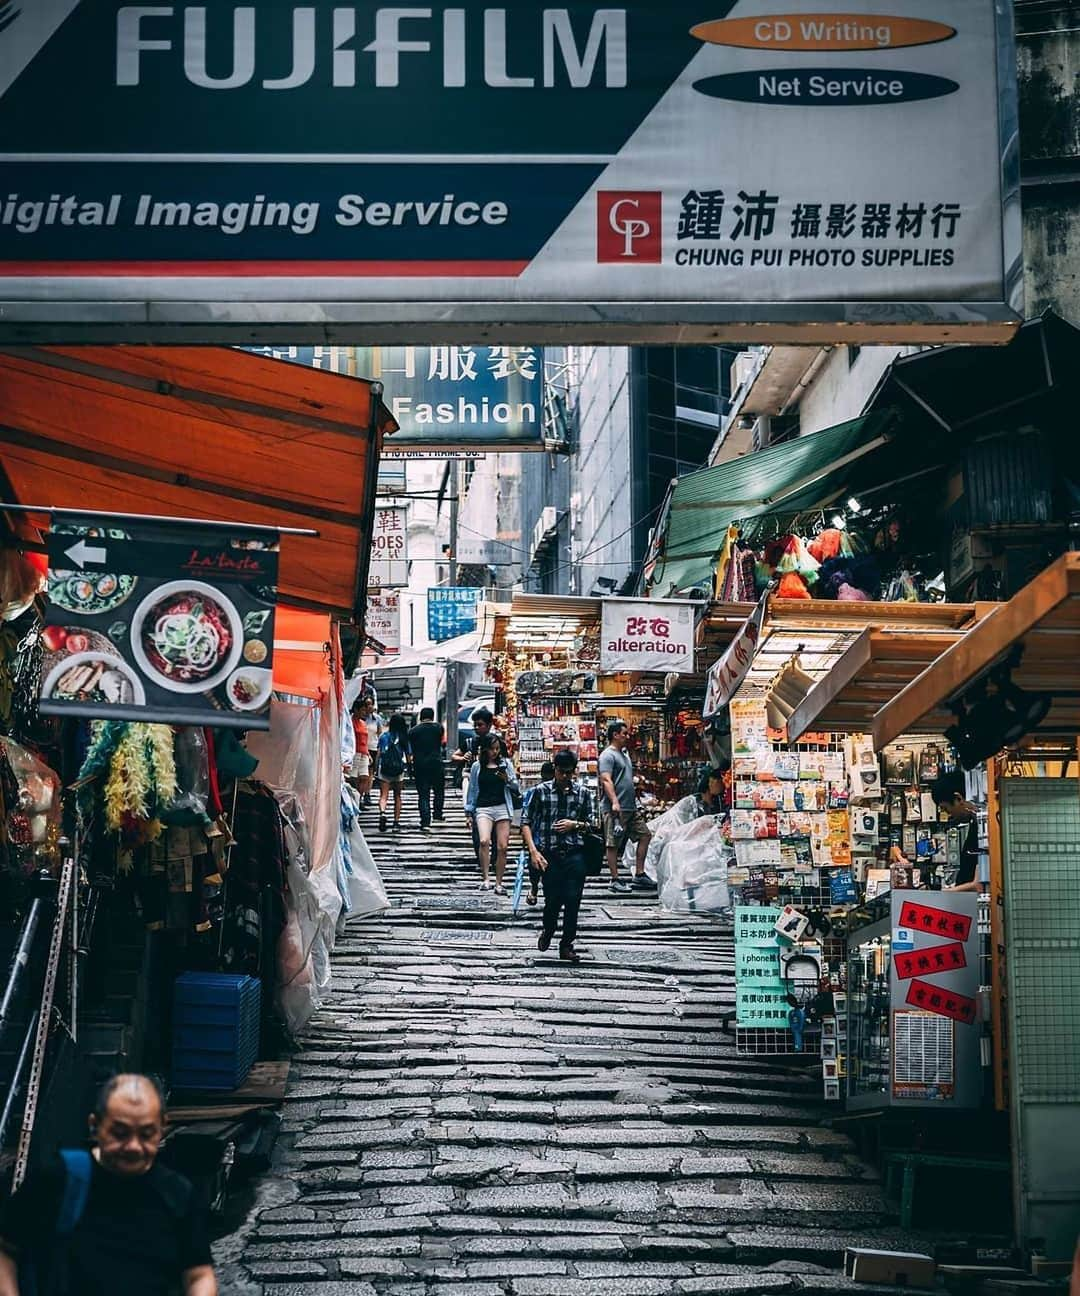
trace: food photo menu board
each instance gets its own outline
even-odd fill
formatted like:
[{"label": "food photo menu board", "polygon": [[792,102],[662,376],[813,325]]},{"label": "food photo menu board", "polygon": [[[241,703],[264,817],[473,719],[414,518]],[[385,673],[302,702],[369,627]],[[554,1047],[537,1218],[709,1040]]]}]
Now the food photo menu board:
[{"label": "food photo menu board", "polygon": [[47,714],[258,729],[269,728],[279,537],[276,532],[194,522],[131,520],[100,514],[55,519],[48,538],[49,568],[40,709]]}]

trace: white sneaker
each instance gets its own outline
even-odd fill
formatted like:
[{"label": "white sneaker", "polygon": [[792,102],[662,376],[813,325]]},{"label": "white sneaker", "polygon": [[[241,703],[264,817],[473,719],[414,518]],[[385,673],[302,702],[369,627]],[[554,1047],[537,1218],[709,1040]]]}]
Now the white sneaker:
[{"label": "white sneaker", "polygon": [[621,880],[612,880],[608,887],[609,892],[613,894],[628,894],[633,891],[631,885]]}]

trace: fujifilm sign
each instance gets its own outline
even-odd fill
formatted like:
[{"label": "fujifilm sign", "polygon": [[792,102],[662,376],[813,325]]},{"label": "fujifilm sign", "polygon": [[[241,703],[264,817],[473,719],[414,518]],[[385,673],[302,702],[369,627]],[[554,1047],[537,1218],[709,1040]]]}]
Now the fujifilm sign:
[{"label": "fujifilm sign", "polygon": [[[379,88],[399,88],[403,58],[423,66],[424,77],[445,88],[464,88],[476,81],[493,89],[554,88],[562,82],[575,89],[592,87],[623,88],[627,85],[627,10],[603,9],[591,14],[580,47],[568,8],[485,8],[479,11],[457,8],[338,6],[328,9],[266,5],[234,8],[218,20],[220,33],[212,43],[207,6],[123,6],[117,13],[116,86],[137,86],[160,77],[163,63],[170,59],[189,83],[205,90],[235,90],[255,83],[265,91],[294,91],[316,79],[334,89],[353,88],[365,81]],[[512,63],[512,50],[537,41],[539,57],[530,71]],[[211,61],[227,71],[213,72]],[[260,67],[260,51],[269,66]],[[287,71],[280,70],[283,52]]]},{"label": "fujifilm sign", "polygon": [[[160,341],[454,347],[461,353],[566,342],[1004,342],[1016,331],[1021,303],[1019,175],[1012,5],[999,0],[849,0],[833,13],[819,0],[653,0],[625,5],[455,2],[412,5],[283,2],[125,5],[112,0],[0,0],[0,342]],[[537,436],[532,393],[491,393],[488,407],[469,387],[401,410],[418,425]]]}]

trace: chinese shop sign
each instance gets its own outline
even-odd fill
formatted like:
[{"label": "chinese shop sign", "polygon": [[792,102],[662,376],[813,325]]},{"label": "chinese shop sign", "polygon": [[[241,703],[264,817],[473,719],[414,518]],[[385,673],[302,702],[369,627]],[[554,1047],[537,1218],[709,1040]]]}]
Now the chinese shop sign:
[{"label": "chinese shop sign", "polygon": [[372,545],[368,576],[368,590],[407,586],[409,579],[409,570],[407,546],[407,509],[401,505],[376,508],[372,536]]},{"label": "chinese shop sign", "polygon": [[382,655],[394,655],[400,652],[401,640],[400,597],[398,591],[388,591],[382,594],[368,596],[365,623],[365,633],[368,648]]},{"label": "chinese shop sign", "polygon": [[410,346],[359,348],[359,373],[384,383],[384,398],[400,428],[387,442],[388,451],[431,449],[495,449],[540,450],[544,449],[543,402],[544,361],[542,349],[528,346],[455,345],[426,347]]},{"label": "chinese shop sign", "polygon": [[205,524],[122,520],[101,514],[57,520],[48,537],[49,571],[40,710],[46,714],[258,729],[268,729],[279,538],[275,532],[209,527]]},{"label": "chinese shop sign", "polygon": [[637,601],[605,598],[602,605],[602,625],[600,651],[600,670],[605,673],[634,672],[692,673],[694,666],[695,616],[694,605],[688,602],[657,600]]},{"label": "chinese shop sign", "polygon": [[901,921],[904,926],[916,932],[941,936],[962,942],[968,940],[973,920],[969,916],[914,902],[905,902],[902,908]]},{"label": "chinese shop sign", "polygon": [[964,944],[955,941],[943,944],[908,952],[894,952],[894,966],[898,980],[909,980],[917,976],[924,976],[956,971],[968,967]]},{"label": "chinese shop sign", "polygon": [[937,1015],[944,1016],[961,1023],[970,1025],[976,1021],[977,1002],[974,998],[917,979],[910,982],[906,1000],[909,1005]]},{"label": "chinese shop sign", "polygon": [[473,587],[449,587],[442,586],[428,588],[428,635],[432,641],[439,643],[475,631],[477,623],[477,609],[483,590]]},{"label": "chinese shop sign", "polygon": [[26,0],[3,6],[0,127],[5,143],[5,190],[0,212],[0,327],[21,342],[62,323],[66,341],[86,341],[92,328],[125,326],[125,340],[169,340],[180,323],[193,341],[349,338],[393,330],[413,341],[471,343],[483,327],[505,337],[592,343],[747,340],[798,342],[850,341],[852,325],[878,341],[1005,340],[1016,328],[1021,289],[1017,111],[1011,5],[954,0],[929,22],[924,1],[851,0],[842,15],[822,15],[821,0],[791,0],[748,17],[734,0],[549,5],[538,0],[411,7],[376,4],[129,5],[119,0]]}]

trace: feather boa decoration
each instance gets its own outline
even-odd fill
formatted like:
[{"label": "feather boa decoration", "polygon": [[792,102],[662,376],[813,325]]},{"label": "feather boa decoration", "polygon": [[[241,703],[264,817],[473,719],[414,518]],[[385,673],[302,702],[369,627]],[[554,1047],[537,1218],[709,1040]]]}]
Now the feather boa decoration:
[{"label": "feather boa decoration", "polygon": [[[158,817],[161,807],[173,801],[178,793],[173,730],[167,725],[100,721],[93,724],[91,745],[79,775],[80,780],[104,778],[103,800],[107,827],[113,831],[122,831],[127,838],[150,840],[160,835],[161,825]],[[82,788],[80,805],[85,818],[93,800],[93,784]]]}]

